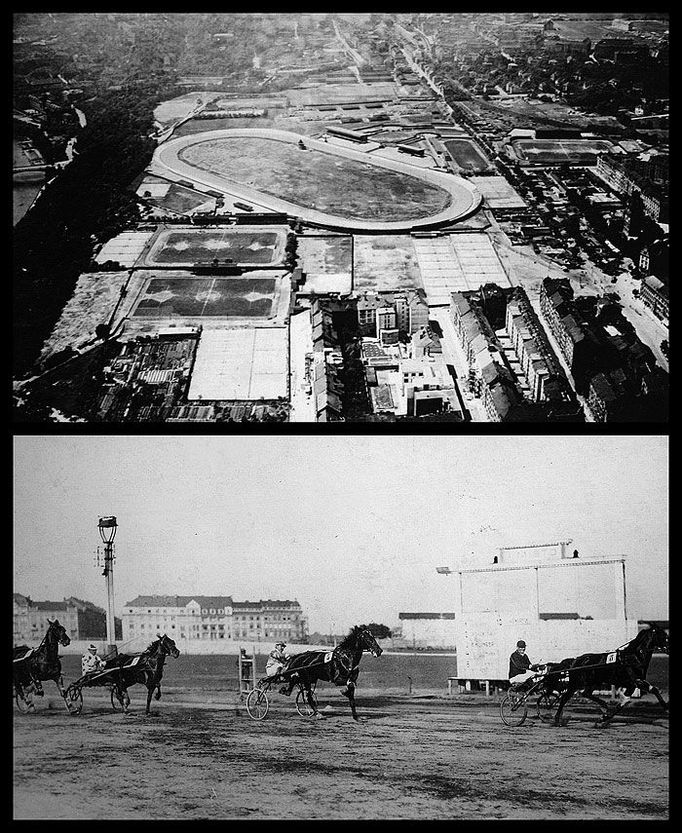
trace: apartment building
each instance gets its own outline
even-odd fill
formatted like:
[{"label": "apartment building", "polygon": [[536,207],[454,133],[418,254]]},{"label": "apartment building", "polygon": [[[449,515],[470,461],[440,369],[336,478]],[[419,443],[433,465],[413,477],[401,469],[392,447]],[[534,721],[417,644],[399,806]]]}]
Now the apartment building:
[{"label": "apartment building", "polygon": [[298,602],[287,600],[262,600],[255,602],[236,602],[229,596],[139,596],[125,604],[123,615],[123,641],[141,637],[152,639],[159,633],[166,633],[176,640],[205,640],[242,639],[270,641],[276,638],[301,642],[307,638],[307,621]]}]

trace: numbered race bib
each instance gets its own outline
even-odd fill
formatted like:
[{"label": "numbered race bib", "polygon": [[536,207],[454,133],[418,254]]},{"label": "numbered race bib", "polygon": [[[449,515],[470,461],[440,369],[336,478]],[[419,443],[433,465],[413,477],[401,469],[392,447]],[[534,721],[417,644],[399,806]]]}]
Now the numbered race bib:
[{"label": "numbered race bib", "polygon": [[325,663],[328,663],[332,661],[333,654],[333,650],[325,653],[324,660]]},{"label": "numbered race bib", "polygon": [[134,666],[139,662],[140,656],[133,658],[129,664],[123,667],[125,668],[129,668]]},{"label": "numbered race bib", "polygon": [[612,652],[607,655],[606,662],[608,664],[616,662],[617,656],[617,652]]}]

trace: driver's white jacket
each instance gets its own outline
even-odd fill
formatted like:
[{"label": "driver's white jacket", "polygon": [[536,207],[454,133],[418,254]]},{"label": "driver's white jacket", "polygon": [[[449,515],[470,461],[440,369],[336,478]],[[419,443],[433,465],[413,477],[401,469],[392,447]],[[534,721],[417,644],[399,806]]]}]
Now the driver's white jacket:
[{"label": "driver's white jacket", "polygon": [[88,652],[82,656],[81,667],[82,665],[82,673],[84,674],[97,671],[103,668],[105,664],[101,657],[95,654]]}]

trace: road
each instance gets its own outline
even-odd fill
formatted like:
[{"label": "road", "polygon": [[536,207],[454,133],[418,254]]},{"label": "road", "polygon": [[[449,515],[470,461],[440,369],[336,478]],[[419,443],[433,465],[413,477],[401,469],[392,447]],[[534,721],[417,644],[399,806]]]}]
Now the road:
[{"label": "road", "polygon": [[84,711],[77,717],[67,715],[55,697],[52,709],[42,702],[35,714],[16,715],[14,729],[14,816],[18,819],[323,819],[547,819],[639,820],[668,818],[668,725],[650,705],[617,719],[607,730],[594,728],[595,714],[588,705],[570,710],[568,725],[556,729],[533,718],[517,729],[502,724],[497,703],[474,698],[395,695],[358,689],[358,708],[366,722],[354,723],[339,689],[318,689],[319,700],[331,708],[320,721],[298,717],[289,699],[273,693],[270,713],[261,723],[251,720],[233,692],[217,692],[198,703],[187,690],[166,691],[153,716],[144,717],[139,688],[132,692],[134,711],[129,717],[113,713],[103,691],[86,690]]},{"label": "road", "polygon": [[463,401],[471,416],[471,420],[475,422],[489,422],[490,420],[481,399],[473,396],[469,392],[467,382],[469,374],[469,368],[463,351],[460,345],[449,308],[443,307],[439,308],[431,308],[429,312],[430,318],[437,321],[443,334],[443,338],[441,342],[443,354],[443,361],[454,366],[457,374],[457,385],[462,395]]}]

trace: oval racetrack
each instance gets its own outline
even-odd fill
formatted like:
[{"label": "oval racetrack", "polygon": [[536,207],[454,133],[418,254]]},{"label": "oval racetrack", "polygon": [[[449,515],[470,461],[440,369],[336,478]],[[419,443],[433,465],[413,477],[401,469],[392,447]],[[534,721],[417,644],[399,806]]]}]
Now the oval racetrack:
[{"label": "oval racetrack", "polygon": [[[482,200],[480,193],[466,181],[454,175],[336,145],[287,131],[243,128],[209,131],[172,140],[157,148],[150,167],[152,173],[171,180],[184,179],[206,189],[216,190],[233,198],[244,200],[255,206],[300,217],[305,222],[321,227],[357,231],[395,232],[436,226],[462,219],[477,210]],[[197,145],[215,148],[224,144],[226,155],[230,140],[266,140],[285,143],[297,147],[299,140],[304,142],[307,152],[316,152],[338,157],[342,160],[364,164],[363,173],[376,169],[378,180],[385,171],[391,171],[390,180],[396,180],[402,173],[404,181],[419,180],[430,195],[437,189],[443,192],[445,207],[418,216],[402,217],[395,219],[372,219],[321,210],[264,191],[245,183],[235,181],[219,171],[205,169],[211,165],[197,167],[182,158],[183,155],[197,158]],[[267,177],[267,162],[262,162],[262,176]],[[344,182],[339,178],[339,193],[343,193]],[[315,184],[306,179],[305,185],[308,189]],[[276,189],[276,182],[268,183],[268,188]],[[401,202],[398,194],[393,202]]]}]

